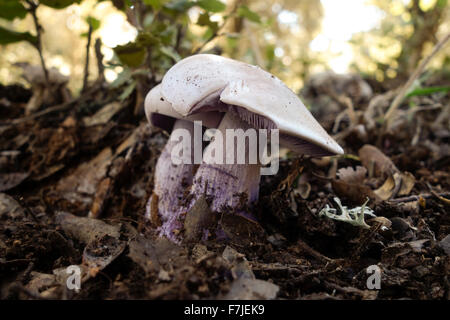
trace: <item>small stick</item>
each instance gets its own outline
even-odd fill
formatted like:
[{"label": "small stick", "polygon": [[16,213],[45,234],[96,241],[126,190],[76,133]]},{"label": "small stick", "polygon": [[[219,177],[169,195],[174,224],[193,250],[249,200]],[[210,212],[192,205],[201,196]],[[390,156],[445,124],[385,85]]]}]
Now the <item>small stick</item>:
[{"label": "small stick", "polygon": [[97,38],[94,46],[95,50],[96,57],[97,63],[98,73],[98,77],[97,81],[101,84],[104,80],[104,70],[103,59],[103,55],[101,51],[101,47],[102,43],[100,39],[101,38]]},{"label": "small stick", "polygon": [[197,54],[204,49],[204,47],[217,37],[221,37],[227,33],[221,33],[227,23],[228,19],[232,16],[234,15],[238,8],[241,1],[242,0],[238,0],[228,16],[223,23],[207,40],[202,44],[194,50],[193,49],[192,54]]},{"label": "small stick", "polygon": [[29,6],[28,10],[31,14],[33,18],[34,24],[36,29],[37,39],[37,43],[35,46],[38,51],[46,82],[47,86],[49,86],[49,76],[48,71],[46,67],[44,57],[43,59],[42,47],[41,34],[41,30],[43,30],[42,26],[39,23],[37,16],[36,11],[38,7],[38,4],[34,3],[34,1],[30,0],[26,0]]},{"label": "small stick", "polygon": [[84,92],[85,91],[87,87],[87,83],[89,74],[89,54],[91,41],[93,28],[92,27],[91,23],[89,23],[89,28],[87,38],[88,36],[88,39],[86,49],[86,56],[84,72],[83,84],[82,88],[82,92]]},{"label": "small stick", "polygon": [[[427,199],[431,198],[437,195],[431,194],[422,194],[418,195],[413,195],[399,198],[393,199],[388,200],[388,202],[396,203],[405,202],[410,202],[419,200],[422,196],[423,199]],[[444,193],[436,194],[441,197],[446,197],[450,196],[450,194],[448,191],[447,193]]]},{"label": "small stick", "polygon": [[421,74],[424,70],[427,65],[431,60],[444,46],[449,39],[450,41],[450,32],[446,36],[437,43],[430,54],[425,58],[422,61],[410,77],[406,83],[401,89],[391,104],[385,116],[385,120],[389,122],[392,120],[393,115],[403,100],[407,92],[414,82]]},{"label": "small stick", "polygon": [[331,262],[334,260],[332,259],[327,257],[312,248],[307,244],[301,240],[298,240],[298,243],[302,250],[306,253],[322,262]]}]

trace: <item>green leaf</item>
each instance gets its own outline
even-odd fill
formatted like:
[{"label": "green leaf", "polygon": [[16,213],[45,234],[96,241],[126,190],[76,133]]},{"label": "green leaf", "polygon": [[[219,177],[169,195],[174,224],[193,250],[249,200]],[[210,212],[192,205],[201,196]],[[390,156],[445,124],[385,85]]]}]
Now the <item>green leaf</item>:
[{"label": "green leaf", "polygon": [[218,22],[214,22],[210,20],[210,16],[207,12],[203,12],[205,13],[200,14],[198,20],[197,19],[197,24],[200,26],[209,26],[214,34],[219,28]]},{"label": "green leaf", "polygon": [[86,18],[86,22],[92,27],[92,31],[95,31],[99,29],[101,24],[99,20],[91,16],[90,16]]},{"label": "green leaf", "polygon": [[446,93],[450,92],[450,87],[446,86],[448,87],[442,86],[444,87],[435,87],[419,88],[412,91],[407,94],[406,97],[420,96],[429,95],[437,92],[441,92]]},{"label": "green leaf", "polygon": [[55,9],[60,9],[65,8],[75,3],[79,3],[83,0],[40,0],[40,3]]},{"label": "green leaf", "polygon": [[447,0],[438,0],[436,4],[437,7],[441,9],[444,9],[447,5]]},{"label": "green leaf", "polygon": [[138,67],[143,64],[147,53],[144,47],[133,42],[130,42],[129,44],[116,46],[113,50],[117,55],[120,61],[125,65],[131,67]]},{"label": "green leaf", "polygon": [[136,81],[132,81],[123,91],[121,95],[119,96],[119,100],[122,101],[129,97],[134,91],[136,86]]},{"label": "green leaf", "polygon": [[162,6],[162,1],[160,0],[143,0],[144,4],[149,5],[154,9],[156,10],[160,10]]},{"label": "green leaf", "polygon": [[176,0],[178,1],[173,1],[166,4],[163,6],[167,9],[175,11],[179,13],[184,13],[192,7],[196,5],[196,3],[192,1],[186,0]]},{"label": "green leaf", "polygon": [[117,77],[110,85],[111,88],[118,88],[123,85],[127,82],[132,78],[131,76],[132,74],[130,69],[128,68],[124,68],[123,70]]},{"label": "green leaf", "polygon": [[241,17],[245,18],[253,22],[257,23],[261,23],[261,19],[259,15],[255,12],[249,9],[247,6],[243,5],[238,8],[237,13],[238,16]]},{"label": "green leaf", "polygon": [[19,1],[15,0],[4,0],[0,1],[0,18],[6,19],[11,21],[17,18],[23,19],[27,14],[27,10],[25,8]]},{"label": "green leaf", "polygon": [[140,46],[143,47],[151,47],[158,46],[162,43],[161,42],[160,38],[149,32],[140,32],[136,38],[135,43]]},{"label": "green leaf", "polygon": [[164,46],[160,48],[161,53],[162,53],[167,56],[171,58],[176,62],[177,62],[182,59],[181,58],[179,54],[171,47],[165,46]]},{"label": "green leaf", "polygon": [[26,41],[36,46],[38,41],[36,37],[27,32],[18,32],[9,30],[4,28],[0,26],[0,45],[4,45],[8,44],[22,41]]},{"label": "green leaf", "polygon": [[226,9],[226,5],[220,1],[218,0],[198,0],[197,3],[198,6],[207,11],[215,13],[224,11]]}]

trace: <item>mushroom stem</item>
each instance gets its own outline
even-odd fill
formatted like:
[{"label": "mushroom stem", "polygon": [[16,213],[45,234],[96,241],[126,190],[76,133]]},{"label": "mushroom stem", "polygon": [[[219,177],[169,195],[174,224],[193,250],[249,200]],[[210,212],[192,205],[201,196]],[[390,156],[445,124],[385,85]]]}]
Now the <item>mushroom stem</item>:
[{"label": "mushroom stem", "polygon": [[[193,143],[202,143],[202,141],[194,142],[194,123],[184,120],[177,120],[174,125],[172,134],[158,159],[155,169],[153,194],[148,201],[146,216],[153,225],[159,226],[160,236],[165,236],[177,243],[176,234],[176,230],[181,230],[182,224],[179,218],[183,211],[183,207],[180,203],[183,199],[185,191],[192,183],[196,167],[193,161],[195,144]],[[175,146],[180,143],[173,136],[175,131],[180,129],[187,130],[185,137],[190,137],[191,155],[191,160],[189,164],[181,161],[181,164],[175,164],[172,158],[180,155],[172,154]]]},{"label": "mushroom stem", "polygon": [[[236,115],[231,112],[227,112],[224,116],[211,142],[205,149],[203,156],[203,161],[196,173],[191,191],[196,199],[203,194],[212,198],[211,207],[212,211],[220,211],[225,206],[229,206],[235,209],[239,209],[244,205],[250,205],[258,199],[259,192],[260,172],[261,165],[258,159],[257,147],[258,145],[258,134],[248,123],[242,120]],[[239,164],[238,158],[245,155],[244,164]],[[218,150],[223,150],[223,155],[217,154]],[[228,164],[231,160],[232,164]],[[229,135],[230,132],[233,136]]]}]

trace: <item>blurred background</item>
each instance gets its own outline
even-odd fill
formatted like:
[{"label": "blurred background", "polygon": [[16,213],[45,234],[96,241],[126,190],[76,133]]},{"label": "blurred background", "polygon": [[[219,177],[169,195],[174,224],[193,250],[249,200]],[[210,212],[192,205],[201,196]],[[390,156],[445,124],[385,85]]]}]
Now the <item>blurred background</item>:
[{"label": "blurred background", "polygon": [[[178,59],[200,51],[217,53],[261,66],[279,77],[295,92],[299,92],[309,75],[328,70],[340,73],[356,72],[375,81],[404,81],[418,64],[422,57],[429,54],[436,42],[450,31],[450,10],[446,0],[276,0],[259,1],[255,0],[147,0],[137,1],[125,0],[99,1],[95,0],[71,1],[64,0],[54,1],[49,0],[38,3],[36,14],[42,27],[42,53],[48,68],[55,67],[64,75],[69,76],[69,88],[74,96],[82,89],[89,29],[91,24],[91,48],[98,37],[101,41],[105,77],[108,82],[115,81],[124,70],[148,70],[155,81]],[[0,46],[0,82],[4,85],[18,83],[29,86],[22,77],[22,70],[15,63],[22,62],[39,65],[40,61],[39,55],[30,41],[11,42]],[[4,10],[0,17],[0,27],[5,30],[36,35],[32,14],[17,13],[9,16]],[[446,46],[430,63],[429,68],[449,70],[450,47]],[[89,80],[94,80],[99,75],[93,47],[90,51]],[[29,1],[0,0],[2,6],[14,7],[13,2],[28,9]]]}]

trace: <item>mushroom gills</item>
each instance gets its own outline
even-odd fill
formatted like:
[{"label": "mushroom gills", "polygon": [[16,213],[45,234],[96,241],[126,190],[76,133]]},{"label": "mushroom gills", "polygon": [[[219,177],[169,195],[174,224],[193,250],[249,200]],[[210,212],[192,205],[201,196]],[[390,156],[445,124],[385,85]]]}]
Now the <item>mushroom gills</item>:
[{"label": "mushroom gills", "polygon": [[[199,114],[207,112],[229,112],[235,115],[255,129],[268,129],[268,138],[270,138],[270,130],[274,129],[278,129],[274,121],[262,115],[249,111],[244,107],[226,104],[219,99],[224,88],[209,95],[194,105],[190,112],[190,115]],[[280,144],[285,147],[299,154],[305,154],[318,157],[334,155],[334,153],[310,141],[284,133],[280,133]],[[278,107],[275,105],[274,109]]]}]

